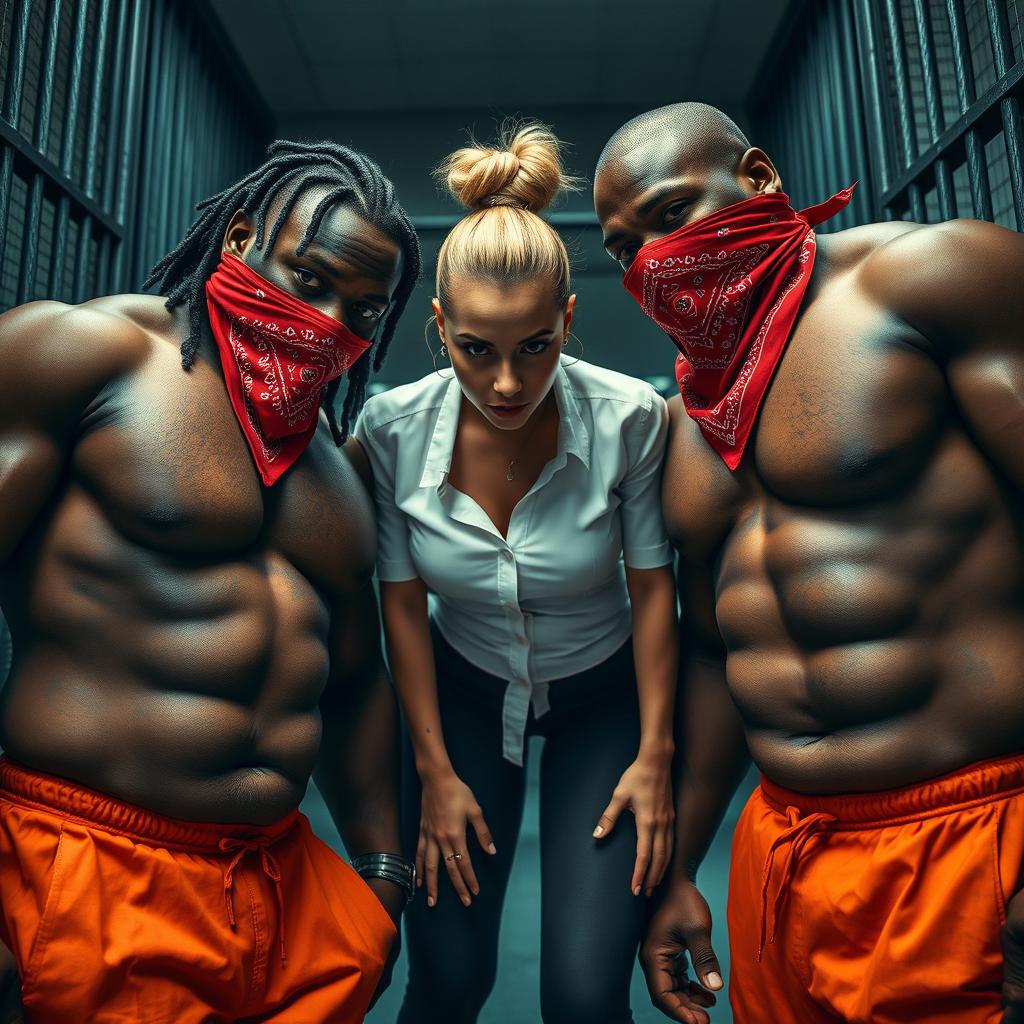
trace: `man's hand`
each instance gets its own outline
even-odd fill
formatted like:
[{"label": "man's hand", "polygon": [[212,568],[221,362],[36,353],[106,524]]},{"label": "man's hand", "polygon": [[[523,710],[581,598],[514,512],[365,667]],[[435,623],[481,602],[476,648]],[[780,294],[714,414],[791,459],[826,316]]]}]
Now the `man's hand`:
[{"label": "man's hand", "polygon": [[[694,884],[688,881],[673,883],[663,894],[658,908],[650,918],[640,953],[640,959],[653,1005],[671,1019],[686,1024],[709,1024],[710,1018],[706,1010],[715,1004],[716,999],[711,990],[720,990],[723,986],[720,967],[711,944],[711,917],[708,905]],[[687,953],[700,983],[689,979],[686,961]]]},{"label": "man's hand", "polygon": [[[401,916],[407,901],[405,891],[396,884],[382,878],[370,878],[367,883],[391,918],[398,930],[392,943],[392,947],[376,990],[369,1005],[371,1009],[390,984],[394,967],[401,952]],[[0,1024],[7,1024],[7,1021],[0,1021]]]},{"label": "man's hand", "polygon": [[21,984],[14,956],[4,944],[0,942],[0,1024],[24,1024],[24,1014],[21,999]]},{"label": "man's hand", "polygon": [[1020,890],[1008,903],[1006,924],[1002,934],[1002,945],[1004,957],[1004,974],[1002,996],[1004,1009],[1003,1024],[1024,1024],[1024,890]]}]

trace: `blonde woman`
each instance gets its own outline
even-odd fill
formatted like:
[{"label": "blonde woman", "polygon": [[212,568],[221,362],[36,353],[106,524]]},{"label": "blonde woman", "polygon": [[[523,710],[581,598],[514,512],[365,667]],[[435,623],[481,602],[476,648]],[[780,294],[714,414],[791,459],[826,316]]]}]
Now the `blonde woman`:
[{"label": "blonde woman", "polygon": [[379,520],[379,576],[388,655],[408,730],[409,752],[404,801],[405,832],[428,896],[406,914],[410,978],[399,1022],[475,1022],[494,982],[500,915],[524,805],[524,744],[530,735],[545,736],[540,785],[542,889],[541,1002],[544,1022],[630,1022],[629,986],[646,896],[660,880],[670,857],[672,837],[672,715],[677,662],[674,587],[658,494],[668,415],[663,400],[644,382],[564,356],[574,310],[567,253],[557,233],[538,216],[564,185],[557,139],[534,124],[506,137],[497,148],[469,147],[453,154],[441,170],[450,190],[471,211],[452,231],[439,252],[434,310],[441,357],[452,368],[370,399],[355,433],[372,466]]}]

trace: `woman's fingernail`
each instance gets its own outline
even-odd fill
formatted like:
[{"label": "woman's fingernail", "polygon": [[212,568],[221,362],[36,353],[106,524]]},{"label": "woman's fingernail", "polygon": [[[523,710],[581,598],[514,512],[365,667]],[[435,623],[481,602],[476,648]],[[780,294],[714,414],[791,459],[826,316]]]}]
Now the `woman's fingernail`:
[{"label": "woman's fingernail", "polygon": [[719,974],[714,971],[706,976],[706,985],[711,988],[721,988],[723,984],[723,980]]},{"label": "woman's fingernail", "polygon": [[472,889],[473,894],[474,896],[478,896],[480,891],[478,887]]},{"label": "woman's fingernail", "polygon": [[603,826],[598,825],[594,830],[593,835],[594,838],[600,838],[604,834],[604,830]]},{"label": "woman's fingernail", "polygon": [[434,897],[430,896],[428,896],[427,903],[428,907],[433,907],[435,903],[435,901]]},{"label": "woman's fingernail", "polygon": [[488,847],[488,852],[491,854],[496,854],[496,848],[495,846],[492,842]]},{"label": "woman's fingernail", "polygon": [[463,904],[467,907],[471,906],[471,901],[468,896],[464,896],[462,899]]},{"label": "woman's fingernail", "polygon": [[633,891],[633,895],[635,896],[639,896],[641,891],[641,887],[639,885],[634,887]]}]

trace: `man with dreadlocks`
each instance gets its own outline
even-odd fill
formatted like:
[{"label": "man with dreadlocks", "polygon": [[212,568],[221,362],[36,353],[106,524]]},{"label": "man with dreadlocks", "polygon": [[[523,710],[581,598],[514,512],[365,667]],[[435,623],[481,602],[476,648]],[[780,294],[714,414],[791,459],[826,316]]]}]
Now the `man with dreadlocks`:
[{"label": "man with dreadlocks", "polygon": [[[720,110],[685,102],[649,112],[622,126],[604,149],[595,178],[595,200],[607,250],[624,268],[624,286],[679,349],[663,493],[665,520],[680,554],[684,665],[675,864],[650,922],[641,957],[655,1003],[675,1021],[702,1024],[723,980],[711,943],[711,914],[695,883],[697,869],[751,757],[763,774],[733,834],[729,895],[730,997],[737,1024],[904,1024],[1020,1024],[1024,1019],[1024,548],[1024,237],[977,221],[872,224],[816,237],[813,229],[848,203],[852,188],[800,212],[791,207],[774,164]],[[688,977],[682,951],[689,952],[698,982]]]},{"label": "man with dreadlocks", "polygon": [[[357,473],[340,447],[364,391],[372,347],[379,367],[420,269],[417,238],[388,181],[368,158],[337,145],[278,142],[255,172],[205,202],[183,242],[157,265],[150,279],[163,297],[114,295],[71,307],[54,302],[29,303],[0,317],[0,594],[14,641],[14,663],[0,706],[0,949],[6,982],[2,1020],[188,1022],[248,1019],[281,1022],[361,1021],[396,943],[395,923],[412,884],[411,869],[398,855],[393,701],[381,668],[376,607],[369,583],[376,548],[371,506]],[[313,771],[359,874],[316,839],[297,808]],[[340,424],[332,404],[344,373],[349,381]]]}]

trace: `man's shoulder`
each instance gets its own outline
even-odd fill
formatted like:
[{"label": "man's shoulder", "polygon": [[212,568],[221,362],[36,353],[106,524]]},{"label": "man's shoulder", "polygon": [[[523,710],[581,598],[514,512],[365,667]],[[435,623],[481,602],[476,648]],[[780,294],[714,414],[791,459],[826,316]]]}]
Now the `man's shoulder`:
[{"label": "man's shoulder", "polygon": [[1024,315],[1024,290],[1019,286],[1024,268],[1024,235],[984,221],[958,219],[929,225],[912,225],[875,248],[858,268],[858,285],[877,303],[932,338],[947,325],[953,334],[969,331],[972,320],[996,304],[1009,315]]},{"label": "man's shoulder", "polygon": [[818,242],[825,247],[829,259],[837,271],[854,270],[862,284],[878,296],[897,296],[907,293],[909,285],[921,285],[958,278],[966,274],[989,274],[1008,262],[1019,275],[1019,261],[1024,253],[1024,239],[1016,232],[988,222],[965,219],[955,219],[932,224],[898,221],[870,224],[823,236]]},{"label": "man's shoulder", "polygon": [[33,381],[45,381],[48,387],[58,389],[99,383],[126,371],[146,356],[154,340],[153,328],[158,318],[151,305],[162,306],[162,300],[149,296],[110,296],[77,305],[70,305],[54,301],[36,301],[12,309],[0,316],[0,358],[8,368],[16,368],[15,378],[29,385]]}]

